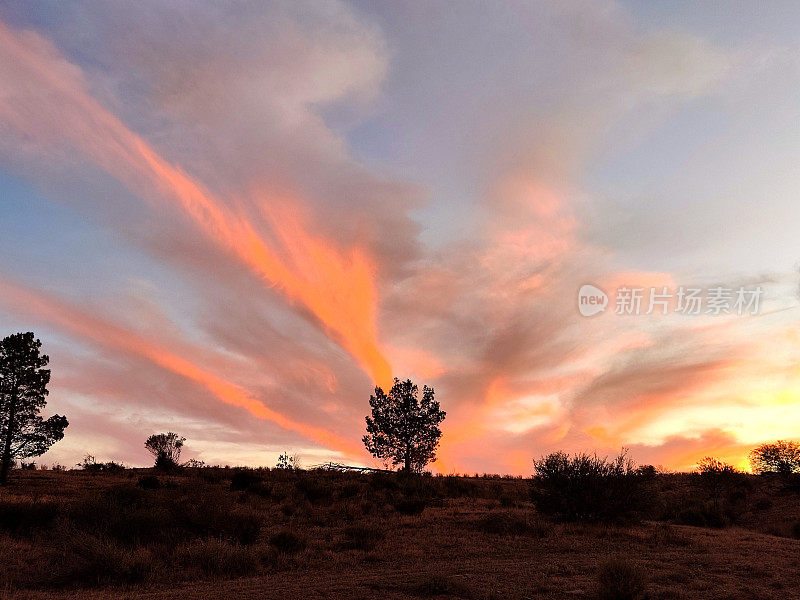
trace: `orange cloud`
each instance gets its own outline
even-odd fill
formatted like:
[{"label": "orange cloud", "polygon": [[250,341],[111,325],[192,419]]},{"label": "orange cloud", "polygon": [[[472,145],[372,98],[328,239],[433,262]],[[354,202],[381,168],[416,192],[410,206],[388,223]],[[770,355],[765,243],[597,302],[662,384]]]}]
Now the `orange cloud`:
[{"label": "orange cloud", "polygon": [[22,287],[11,281],[3,280],[0,300],[11,309],[43,319],[64,330],[81,336],[103,346],[144,358],[166,370],[177,374],[202,386],[224,403],[243,408],[258,418],[270,421],[287,430],[295,431],[308,439],[352,457],[359,457],[364,454],[360,447],[325,429],[294,420],[270,408],[260,401],[249,396],[244,389],[219,377],[148,339],[56,299]]},{"label": "orange cloud", "polygon": [[241,212],[234,212],[202,185],[166,160],[90,95],[76,67],[67,63],[49,43],[33,33],[17,34],[0,22],[0,53],[5,57],[0,72],[9,91],[0,98],[0,121],[38,143],[64,145],[77,149],[136,193],[141,194],[157,207],[167,198],[179,206],[215,244],[241,261],[269,285],[277,287],[293,302],[305,307],[318,321],[326,333],[352,355],[377,384],[385,385],[391,381],[391,369],[377,342],[375,272],[374,262],[359,247],[342,251],[326,240],[311,234],[300,220],[285,211],[278,214],[267,212],[266,222],[272,229],[278,242],[270,245],[259,232],[258,227]]}]

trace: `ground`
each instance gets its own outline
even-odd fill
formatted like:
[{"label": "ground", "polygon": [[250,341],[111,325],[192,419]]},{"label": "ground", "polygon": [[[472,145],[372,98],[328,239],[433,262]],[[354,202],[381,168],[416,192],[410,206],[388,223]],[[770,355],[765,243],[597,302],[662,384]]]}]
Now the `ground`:
[{"label": "ground", "polygon": [[[538,515],[529,499],[529,480],[509,478],[426,478],[410,482],[388,475],[246,471],[243,476],[230,469],[194,469],[156,477],[143,469],[108,473],[16,471],[11,485],[0,491],[0,597],[11,600],[71,598],[190,599],[330,599],[407,598],[526,599],[598,598],[598,570],[610,560],[621,561],[642,575],[647,595],[631,596],[652,599],[800,599],[800,541],[792,538],[792,527],[800,515],[797,492],[778,481],[749,477],[723,500],[732,523],[716,528],[677,524],[697,517],[690,511],[679,519],[645,520],[629,525],[560,523]],[[666,505],[658,509],[664,514],[678,514],[669,503],[693,502],[702,492],[692,477],[662,474],[653,488]]]}]

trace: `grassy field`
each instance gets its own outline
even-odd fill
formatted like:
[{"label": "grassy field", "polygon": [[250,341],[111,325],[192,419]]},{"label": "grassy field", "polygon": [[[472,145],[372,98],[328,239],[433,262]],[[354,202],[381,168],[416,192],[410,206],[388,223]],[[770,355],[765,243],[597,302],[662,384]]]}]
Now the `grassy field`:
[{"label": "grassy field", "polygon": [[106,598],[154,599],[461,598],[479,600],[500,599],[625,598],[608,586],[631,584],[630,599],[800,599],[800,541],[794,539],[800,514],[800,494],[781,479],[742,476],[721,492],[711,493],[695,475],[657,475],[649,482],[650,508],[635,524],[564,523],[538,516],[530,499],[530,480],[508,478],[402,477],[396,475],[199,468],[164,476],[145,470],[126,470],[112,473],[16,471],[9,487],[0,490],[0,597],[6,599]]}]

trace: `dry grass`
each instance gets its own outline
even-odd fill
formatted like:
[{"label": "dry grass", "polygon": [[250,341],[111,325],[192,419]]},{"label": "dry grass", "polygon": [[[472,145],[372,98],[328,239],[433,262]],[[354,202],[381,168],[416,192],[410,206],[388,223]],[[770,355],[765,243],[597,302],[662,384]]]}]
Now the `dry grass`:
[{"label": "dry grass", "polygon": [[[651,520],[632,526],[549,522],[538,515],[527,498],[529,482],[517,479],[433,478],[405,481],[401,477],[327,473],[249,472],[232,486],[233,470],[197,469],[136,485],[149,472],[93,473],[16,472],[12,485],[0,491],[0,598],[12,600],[105,599],[329,598],[466,598],[470,600],[596,598],[615,585],[652,600],[800,598],[800,581],[794,576],[800,563],[800,542],[790,537],[800,514],[798,495],[776,480],[748,478],[745,491],[731,490],[719,507],[735,525],[717,529],[681,525],[676,515],[688,507],[704,510],[704,499],[690,476],[660,476],[654,489],[658,502]],[[397,510],[408,501],[424,503],[424,510]]]}]

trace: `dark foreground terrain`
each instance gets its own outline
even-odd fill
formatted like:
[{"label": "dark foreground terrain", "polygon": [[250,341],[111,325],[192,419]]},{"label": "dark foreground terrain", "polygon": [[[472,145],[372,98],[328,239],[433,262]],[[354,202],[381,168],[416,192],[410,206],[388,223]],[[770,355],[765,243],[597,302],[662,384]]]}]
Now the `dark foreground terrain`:
[{"label": "dark foreground terrain", "polygon": [[[506,478],[425,477],[409,479],[386,473],[368,474],[198,468],[167,475],[141,470],[102,472],[15,471],[10,486],[0,490],[0,597],[11,599],[111,598],[186,599],[432,598],[499,599],[626,598],[673,599],[800,599],[800,528],[800,496],[791,484],[775,478],[743,476],[721,490],[704,486],[697,475],[654,475],[647,490],[654,502],[637,524],[564,523],[538,516],[530,500],[530,480]],[[618,595],[627,585],[630,595]]]}]

